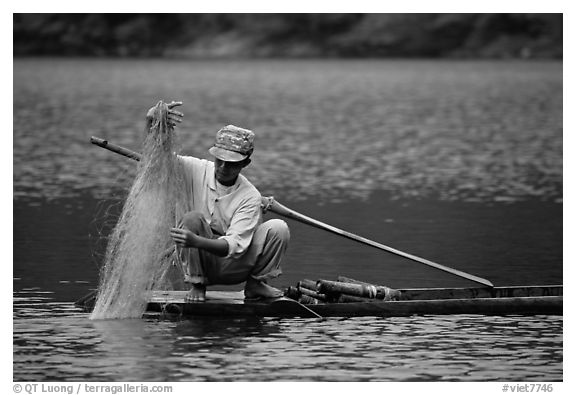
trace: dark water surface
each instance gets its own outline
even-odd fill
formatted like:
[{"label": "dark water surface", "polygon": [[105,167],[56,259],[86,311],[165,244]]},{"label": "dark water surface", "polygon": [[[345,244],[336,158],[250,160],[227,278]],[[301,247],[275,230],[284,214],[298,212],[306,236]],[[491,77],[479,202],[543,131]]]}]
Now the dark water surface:
[{"label": "dark water surface", "polygon": [[[96,285],[105,238],[134,172],[133,162],[88,144],[91,134],[137,150],[140,144],[145,110],[159,99],[183,99],[186,119],[181,132],[184,153],[205,157],[217,128],[230,123],[253,128],[257,134],[257,151],[246,173],[262,191],[296,210],[320,220],[405,251],[490,279],[496,285],[562,284],[562,67],[560,63],[480,62],[383,62],[377,61],[229,62],[46,60],[16,60],[14,66],[14,282],[14,380],[185,380],[514,380],[546,381],[563,379],[563,318],[550,316],[522,317],[452,316],[310,320],[256,319],[200,319],[176,322],[144,320],[92,321],[72,304]],[[290,221],[292,241],[278,286],[292,285],[302,278],[331,278],[342,275],[397,287],[441,287],[474,285],[467,281]]]}]

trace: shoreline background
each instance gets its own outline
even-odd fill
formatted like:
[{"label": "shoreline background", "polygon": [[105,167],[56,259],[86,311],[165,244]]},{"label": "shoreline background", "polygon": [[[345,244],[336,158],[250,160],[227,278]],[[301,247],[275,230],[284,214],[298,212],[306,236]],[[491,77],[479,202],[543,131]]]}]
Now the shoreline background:
[{"label": "shoreline background", "polygon": [[467,59],[563,59],[563,14],[492,13],[478,14],[381,13],[361,14],[356,13],[322,14],[251,14],[209,13],[205,14],[13,14],[14,56],[134,57],[138,58],[159,57],[202,59],[228,58],[444,58]]}]

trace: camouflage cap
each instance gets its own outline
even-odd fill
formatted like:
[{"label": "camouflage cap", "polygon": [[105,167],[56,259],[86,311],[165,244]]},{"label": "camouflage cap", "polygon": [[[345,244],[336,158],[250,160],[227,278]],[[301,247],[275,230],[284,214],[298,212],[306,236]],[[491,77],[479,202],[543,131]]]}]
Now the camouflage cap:
[{"label": "camouflage cap", "polygon": [[224,161],[233,162],[241,161],[251,155],[254,149],[254,134],[251,130],[245,129],[233,125],[229,125],[224,127],[217,132],[216,139],[214,146],[209,149],[210,154],[219,159]]}]

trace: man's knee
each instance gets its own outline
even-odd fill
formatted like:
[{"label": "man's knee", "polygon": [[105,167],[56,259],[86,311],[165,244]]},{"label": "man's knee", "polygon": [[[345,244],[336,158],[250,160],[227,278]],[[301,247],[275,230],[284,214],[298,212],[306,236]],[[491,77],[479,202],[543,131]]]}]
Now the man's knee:
[{"label": "man's knee", "polygon": [[197,232],[201,230],[202,226],[202,221],[204,221],[203,217],[201,213],[197,211],[192,211],[185,213],[182,219],[181,223],[183,227],[191,231]]},{"label": "man's knee", "polygon": [[269,237],[270,237],[283,243],[288,243],[290,239],[290,233],[289,228],[285,221],[278,219],[271,219],[264,223],[268,228],[269,233]]}]

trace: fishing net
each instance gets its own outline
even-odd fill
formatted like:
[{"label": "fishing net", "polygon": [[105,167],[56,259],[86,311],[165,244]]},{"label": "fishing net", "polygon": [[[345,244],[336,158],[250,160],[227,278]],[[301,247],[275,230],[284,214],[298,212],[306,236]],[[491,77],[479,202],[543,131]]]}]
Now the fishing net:
[{"label": "fishing net", "polygon": [[182,172],[175,153],[176,144],[173,129],[168,122],[168,106],[161,101],[154,108],[151,127],[144,143],[143,151],[135,179],[127,197],[121,215],[109,238],[101,274],[97,300],[91,316],[92,319],[131,318],[141,317],[146,308],[148,292],[153,289],[164,288],[170,289],[172,280],[169,272],[182,269],[174,265],[175,245],[170,236],[169,230],[176,225],[177,221],[185,211],[186,202],[183,184]]}]

